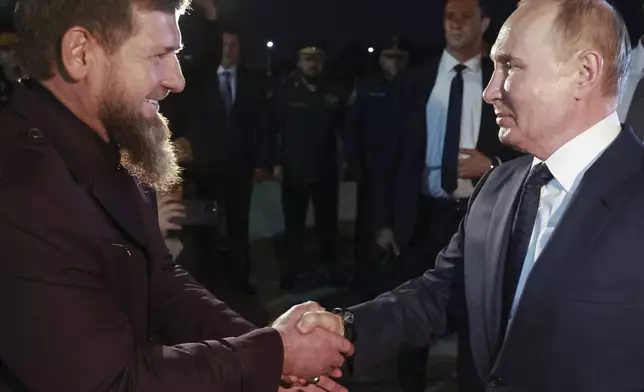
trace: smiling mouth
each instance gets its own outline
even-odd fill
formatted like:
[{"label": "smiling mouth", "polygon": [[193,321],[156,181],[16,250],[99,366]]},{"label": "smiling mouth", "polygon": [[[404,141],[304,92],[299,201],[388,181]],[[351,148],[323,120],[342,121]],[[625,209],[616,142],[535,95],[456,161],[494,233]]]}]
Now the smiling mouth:
[{"label": "smiling mouth", "polygon": [[145,99],[145,102],[157,108],[158,110],[159,106],[159,101],[149,99]]}]

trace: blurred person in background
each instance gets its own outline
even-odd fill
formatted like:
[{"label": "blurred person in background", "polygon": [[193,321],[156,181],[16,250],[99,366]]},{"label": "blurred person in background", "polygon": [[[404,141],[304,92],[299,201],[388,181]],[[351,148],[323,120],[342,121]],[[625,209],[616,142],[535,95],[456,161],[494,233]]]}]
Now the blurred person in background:
[{"label": "blurred person in background", "polygon": [[[483,102],[482,91],[493,72],[493,63],[481,54],[483,47],[482,37],[491,22],[483,4],[475,0],[447,0],[444,12],[445,48],[430,60],[402,76],[396,90],[397,138],[382,155],[384,172],[377,179],[384,182],[378,188],[381,193],[377,199],[375,226],[378,231],[377,242],[382,249],[392,252],[396,258],[396,279],[400,284],[432,267],[437,254],[449,243],[466,211],[467,203],[477,181],[491,168],[518,155],[510,148],[502,145],[498,137],[498,127],[493,107]],[[403,350],[399,363],[399,376],[404,392],[419,392],[424,390],[428,349]],[[459,346],[459,367],[471,367],[470,354],[465,349],[467,342]],[[466,330],[461,337],[467,339]]]},{"label": "blurred person in background", "polygon": [[188,180],[192,188],[191,198],[216,201],[222,230],[215,226],[203,227],[198,230],[196,244],[206,263],[213,263],[222,258],[228,279],[233,288],[249,295],[256,294],[256,288],[250,284],[250,268],[249,217],[253,183],[268,179],[272,170],[269,160],[271,147],[268,136],[267,108],[265,82],[258,74],[242,65],[240,33],[231,28],[223,28],[220,62],[202,70],[202,79],[198,82],[188,86],[182,97],[182,121],[177,123],[177,133],[183,137],[178,142],[189,144],[192,154],[192,161],[186,164]]},{"label": "blurred person in background", "polygon": [[[638,40],[636,41],[632,53],[630,68],[629,77],[626,83],[625,89],[618,108],[618,115],[622,121],[632,126],[637,135],[644,140],[644,35]],[[644,13],[640,12],[640,21],[644,24]],[[642,2],[642,11],[644,11],[644,2]]]},{"label": "blurred person in background", "polygon": [[338,148],[345,108],[346,99],[339,88],[329,81],[323,74],[326,58],[326,51],[319,44],[305,44],[298,51],[297,68],[285,80],[276,96],[278,145],[277,150],[277,162],[274,168],[274,176],[282,184],[282,205],[285,223],[286,248],[282,263],[282,272],[280,287],[287,290],[293,289],[298,279],[307,275],[315,277],[319,273],[314,266],[308,273],[302,269],[307,265],[303,258],[302,246],[309,203],[312,202],[315,213],[315,222],[321,249],[320,257],[322,274],[329,283],[340,285],[345,283],[345,275],[338,264],[337,255],[339,173]]},{"label": "blurred person in background", "polygon": [[21,75],[20,69],[18,66],[14,48],[17,42],[17,37],[13,28],[9,22],[0,22],[0,108],[2,108],[10,99],[12,91],[12,82],[18,80]]},{"label": "blurred person in background", "polygon": [[358,183],[358,195],[355,237],[356,242],[355,261],[356,259],[355,286],[364,298],[371,298],[375,295],[390,288],[385,286],[386,272],[380,263],[382,260],[374,249],[375,230],[374,225],[374,199],[388,191],[377,188],[377,179],[386,169],[382,160],[383,152],[394,143],[397,126],[393,109],[395,84],[400,74],[408,67],[410,59],[410,43],[404,39],[395,36],[381,45],[379,52],[379,62],[381,70],[377,75],[369,77],[360,83],[350,98],[346,126],[345,158],[349,165],[349,172],[354,174]]}]

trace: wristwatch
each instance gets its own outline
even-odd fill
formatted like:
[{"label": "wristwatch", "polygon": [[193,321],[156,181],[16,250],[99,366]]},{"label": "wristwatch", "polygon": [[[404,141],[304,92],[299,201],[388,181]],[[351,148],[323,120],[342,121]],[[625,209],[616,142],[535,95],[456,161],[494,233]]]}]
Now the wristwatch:
[{"label": "wristwatch", "polygon": [[352,343],[356,343],[355,342],[357,338],[356,333],[355,322],[355,318],[354,314],[350,311],[346,309],[338,308],[334,308],[332,313],[339,315],[342,320],[344,332],[344,337]]}]

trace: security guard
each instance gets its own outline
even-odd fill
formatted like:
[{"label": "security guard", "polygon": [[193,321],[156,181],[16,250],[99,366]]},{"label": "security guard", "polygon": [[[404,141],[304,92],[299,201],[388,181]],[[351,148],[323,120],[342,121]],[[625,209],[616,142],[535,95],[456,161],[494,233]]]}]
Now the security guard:
[{"label": "security guard", "polygon": [[332,284],[343,284],[336,257],[336,246],[338,227],[338,198],[339,178],[338,141],[343,122],[346,100],[337,88],[323,76],[327,52],[319,45],[309,44],[301,47],[298,52],[297,68],[286,78],[277,95],[277,113],[278,155],[274,173],[275,178],[282,182],[282,202],[285,221],[286,249],[283,265],[280,287],[285,290],[293,289],[301,271],[302,245],[309,202],[313,203],[316,226],[321,246],[322,271]]},{"label": "security guard", "polygon": [[395,83],[398,76],[408,65],[410,58],[410,43],[395,35],[381,46],[379,58],[381,72],[377,75],[368,78],[358,85],[349,101],[349,109],[347,118],[345,154],[353,169],[352,172],[357,173],[358,191],[358,208],[356,220],[356,278],[355,282],[356,288],[366,298],[370,298],[389,288],[385,270],[376,266],[383,256],[374,248],[375,230],[372,223],[373,217],[374,199],[388,190],[377,188],[375,179],[382,174],[383,154],[390,150],[386,147],[391,145],[397,127],[393,119],[393,101]]}]

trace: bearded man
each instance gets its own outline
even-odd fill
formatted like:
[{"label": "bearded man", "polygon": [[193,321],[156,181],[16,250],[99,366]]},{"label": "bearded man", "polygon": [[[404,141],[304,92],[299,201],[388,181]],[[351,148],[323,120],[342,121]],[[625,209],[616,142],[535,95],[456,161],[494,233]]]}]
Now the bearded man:
[{"label": "bearded man", "polygon": [[0,312],[0,391],[5,383],[13,391],[53,392],[110,391],[164,392],[177,391],[276,391],[282,381],[315,382],[306,389],[345,390],[324,376],[339,375],[339,368],[352,347],[347,340],[321,329],[315,338],[302,337],[293,328],[302,313],[317,304],[300,305],[275,322],[271,328],[257,328],[228,309],[174,263],[163,242],[157,220],[154,191],[167,191],[181,179],[167,121],[158,112],[159,102],[169,94],[183,91],[185,83],[176,55],[182,46],[178,20],[190,0],[24,0],[17,6],[18,57],[30,80],[14,84],[14,95],[0,113],[0,288]]}]

